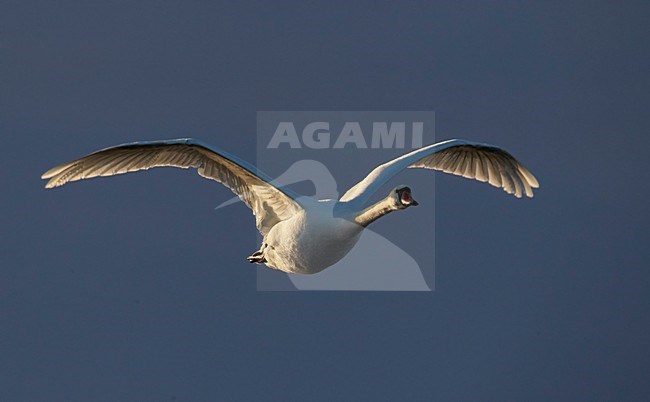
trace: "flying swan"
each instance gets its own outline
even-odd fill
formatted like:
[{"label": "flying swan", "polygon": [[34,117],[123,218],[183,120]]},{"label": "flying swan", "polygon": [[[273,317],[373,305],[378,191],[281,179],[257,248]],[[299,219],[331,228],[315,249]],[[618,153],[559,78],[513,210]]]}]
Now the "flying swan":
[{"label": "flying swan", "polygon": [[157,167],[170,166],[182,168],[196,168],[201,176],[222,183],[237,195],[255,214],[257,228],[263,237],[261,248],[248,257],[248,261],[289,273],[302,274],[315,274],[336,263],[353,248],[365,227],[391,212],[417,205],[408,186],[399,186],[391,190],[387,197],[367,207],[370,197],[394,176],[406,168],[421,168],[437,170],[488,183],[520,198],[524,195],[533,197],[532,188],[540,187],[536,178],[508,152],[495,146],[456,139],[441,142],[417,149],[376,167],[361,181],[348,190],[339,200],[321,200],[300,196],[286,187],[282,187],[252,165],[220,149],[195,139],[176,139],[172,140],[130,143],[104,149],[81,158],[50,169],[42,175],[42,179],[49,179],[45,188],[59,187],[69,182],[101,176],[110,176]]}]

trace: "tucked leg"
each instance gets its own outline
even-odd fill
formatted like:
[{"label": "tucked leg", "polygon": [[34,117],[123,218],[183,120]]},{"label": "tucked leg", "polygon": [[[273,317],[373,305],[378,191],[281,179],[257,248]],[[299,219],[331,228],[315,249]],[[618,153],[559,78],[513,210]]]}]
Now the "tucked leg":
[{"label": "tucked leg", "polygon": [[264,251],[267,246],[266,243],[263,243],[261,248],[248,257],[247,256],[247,260],[251,263],[263,264],[267,262],[264,255]]}]

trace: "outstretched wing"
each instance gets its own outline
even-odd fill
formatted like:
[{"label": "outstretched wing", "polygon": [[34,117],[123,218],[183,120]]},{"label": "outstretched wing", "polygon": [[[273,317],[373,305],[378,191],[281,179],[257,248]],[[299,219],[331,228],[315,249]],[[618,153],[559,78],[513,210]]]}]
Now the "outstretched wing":
[{"label": "outstretched wing", "polygon": [[276,187],[271,179],[251,165],[242,160],[219,149],[193,139],[178,139],[163,141],[139,142],[107,148],[49,170],[42,175],[42,179],[49,179],[46,188],[52,188],[64,185],[69,182],[101,176],[110,176],[157,167],[171,166],[181,168],[196,168],[201,176],[222,183],[236,194],[254,213],[258,230],[264,235],[278,222],[288,219],[302,208],[295,200],[299,197],[288,190]]},{"label": "outstretched wing", "polygon": [[354,201],[362,204],[366,203],[371,195],[394,176],[406,168],[423,168],[441,171],[488,183],[520,198],[525,193],[527,197],[533,197],[532,188],[538,188],[539,184],[535,177],[520,163],[510,154],[504,150],[495,146],[462,140],[448,140],[413,151],[377,167],[365,178],[347,191],[340,201]]}]

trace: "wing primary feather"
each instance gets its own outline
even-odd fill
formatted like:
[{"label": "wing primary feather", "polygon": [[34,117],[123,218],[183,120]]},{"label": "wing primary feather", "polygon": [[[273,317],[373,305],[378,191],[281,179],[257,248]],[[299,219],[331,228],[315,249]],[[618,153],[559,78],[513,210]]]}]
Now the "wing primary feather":
[{"label": "wing primary feather", "polygon": [[455,171],[455,167],[460,155],[459,153],[453,153],[450,158],[448,165],[448,167],[443,171],[446,173],[452,173]]},{"label": "wing primary feather", "polygon": [[96,157],[90,158],[85,162],[79,162],[79,166],[83,166],[83,173],[85,177],[91,177],[96,172],[102,171],[106,164],[110,165],[110,164],[116,157],[116,155],[99,155]]},{"label": "wing primary feather", "polygon": [[459,156],[454,167],[453,175],[454,174],[455,175],[462,176],[464,172],[465,166],[465,161],[467,156],[465,151],[459,151]]},{"label": "wing primary feather", "polygon": [[464,177],[471,179],[475,179],[476,177],[476,165],[474,159],[476,154],[472,151],[468,151],[465,163],[466,166],[464,174]]},{"label": "wing primary feather", "polygon": [[439,170],[444,171],[447,169],[453,156],[452,153],[441,151],[442,155],[439,165]]},{"label": "wing primary feather", "polygon": [[496,187],[502,187],[501,175],[500,174],[493,163],[490,155],[485,155],[485,163],[487,167],[489,174],[489,184]]},{"label": "wing primary feather", "polygon": [[481,156],[480,154],[476,154],[474,158],[475,170],[476,173],[475,176],[476,179],[482,182],[486,182],[488,179],[487,175],[483,170],[483,165],[481,160]]},{"label": "wing primary feather", "polygon": [[522,165],[518,163],[518,169],[521,173],[526,179],[532,188],[539,188],[539,184],[535,176],[526,168]]},{"label": "wing primary feather", "polygon": [[96,170],[97,176],[110,176],[115,174],[115,167],[125,160],[130,155],[126,154],[119,154],[114,155],[109,155],[108,157],[93,161],[94,164],[100,168]]},{"label": "wing primary feather", "polygon": [[531,187],[527,180],[521,173],[517,168],[516,173],[518,176],[524,187],[524,190],[527,197],[532,198],[533,198],[534,195]]}]

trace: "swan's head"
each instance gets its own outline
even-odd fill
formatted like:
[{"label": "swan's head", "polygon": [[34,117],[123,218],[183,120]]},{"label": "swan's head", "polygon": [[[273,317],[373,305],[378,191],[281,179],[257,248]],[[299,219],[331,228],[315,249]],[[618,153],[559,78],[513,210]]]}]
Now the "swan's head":
[{"label": "swan's head", "polygon": [[395,188],[392,193],[392,196],[396,203],[398,209],[403,209],[407,208],[411,206],[417,206],[418,202],[413,199],[411,189],[406,186],[400,185]]}]

